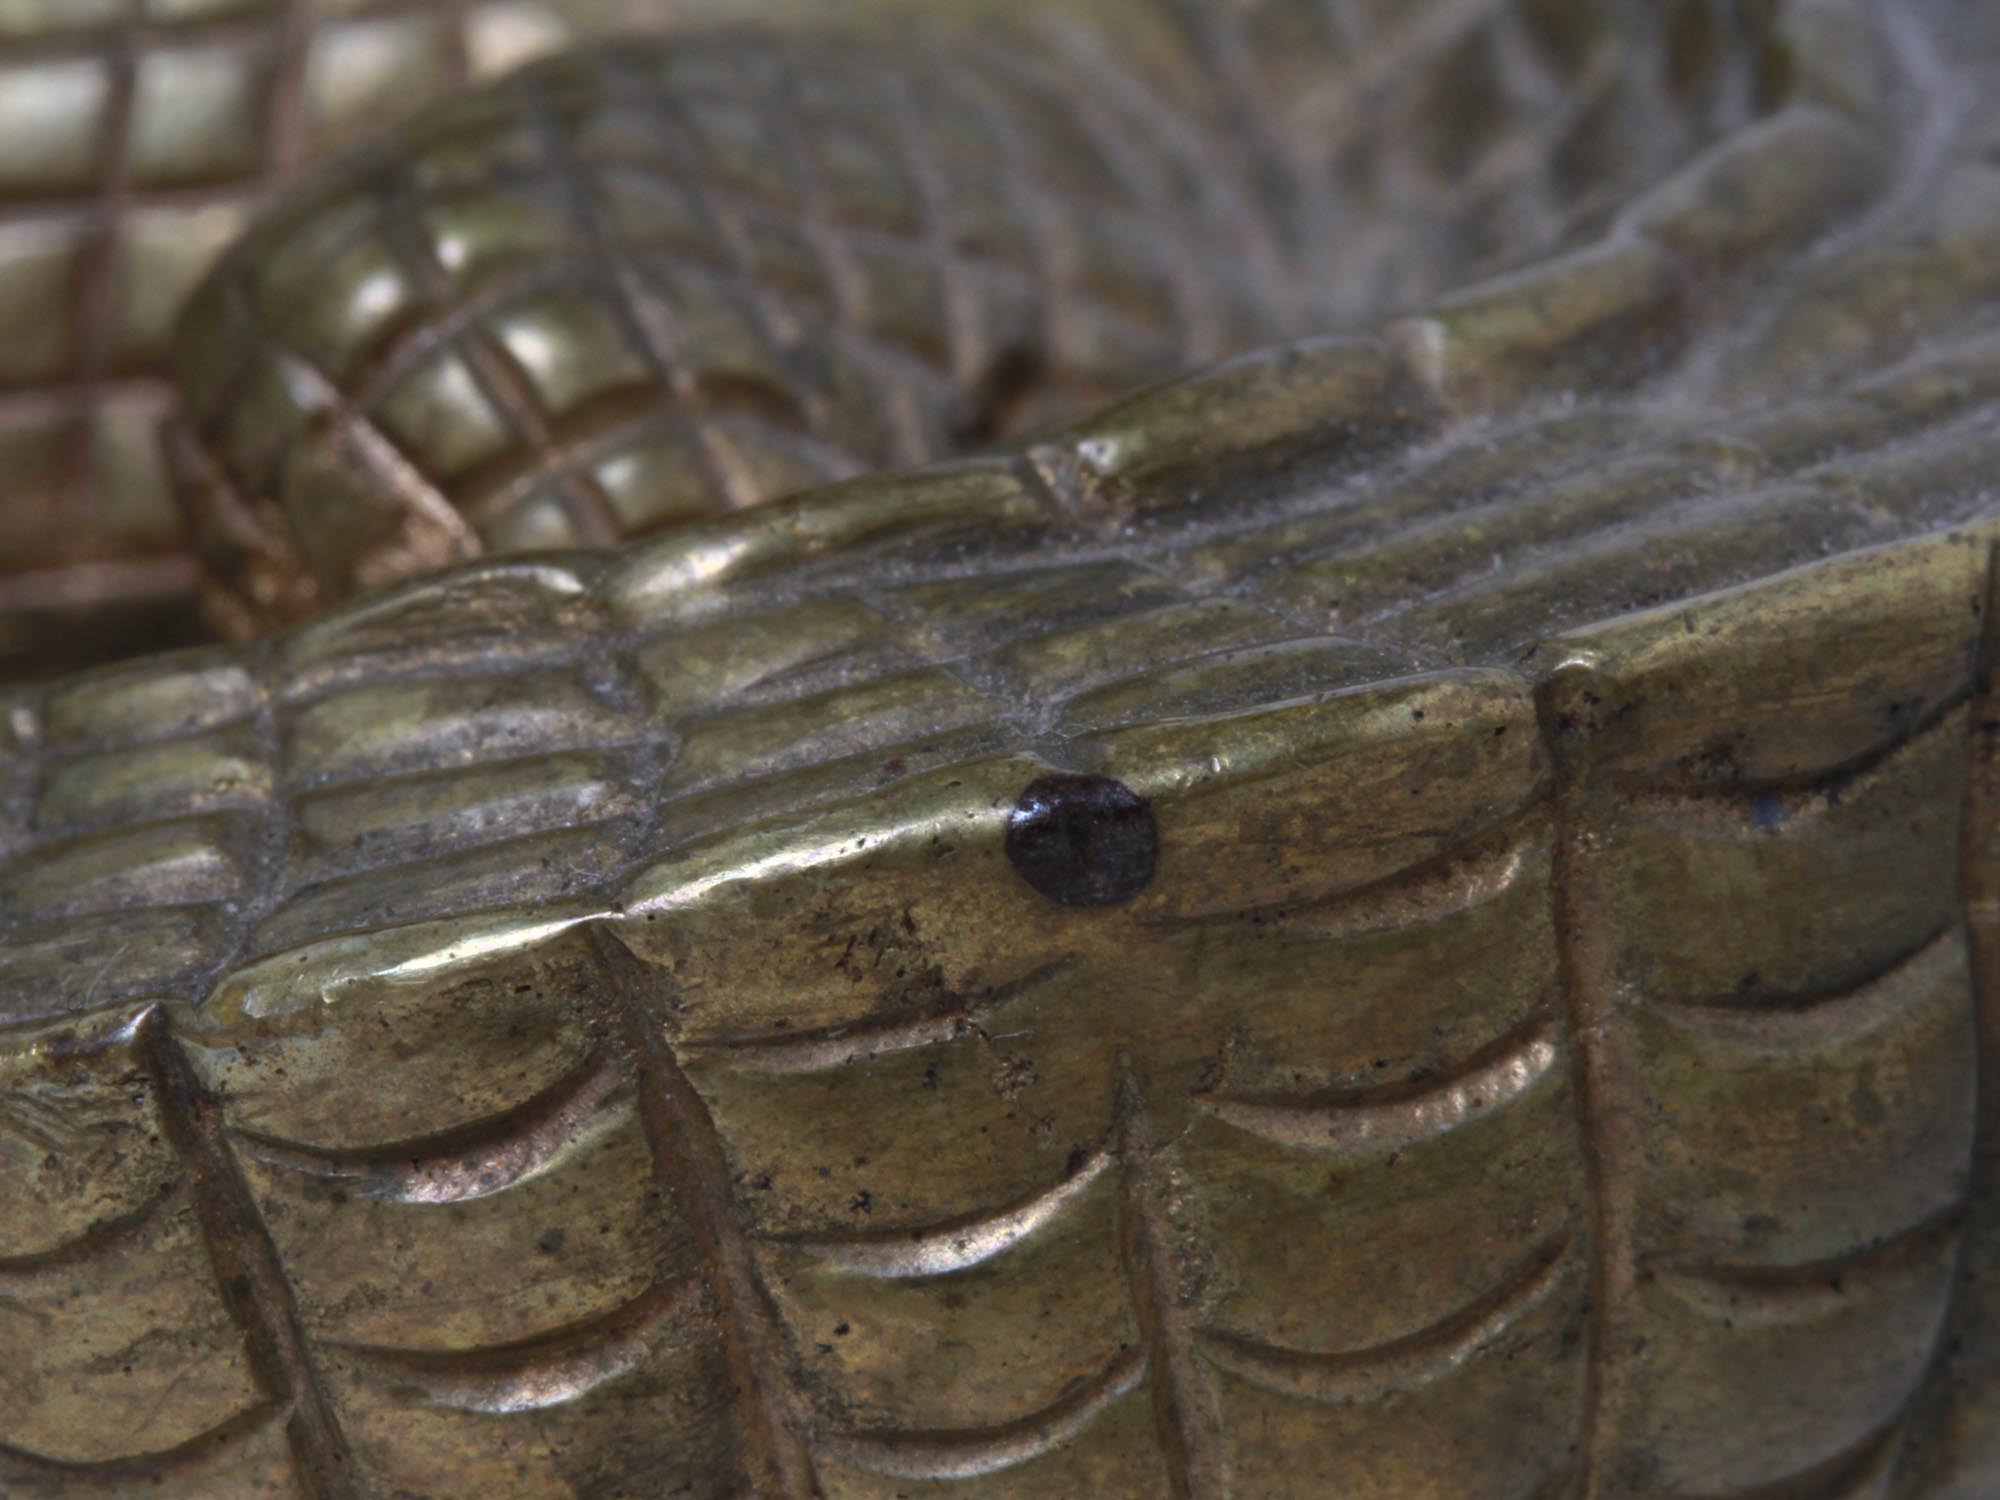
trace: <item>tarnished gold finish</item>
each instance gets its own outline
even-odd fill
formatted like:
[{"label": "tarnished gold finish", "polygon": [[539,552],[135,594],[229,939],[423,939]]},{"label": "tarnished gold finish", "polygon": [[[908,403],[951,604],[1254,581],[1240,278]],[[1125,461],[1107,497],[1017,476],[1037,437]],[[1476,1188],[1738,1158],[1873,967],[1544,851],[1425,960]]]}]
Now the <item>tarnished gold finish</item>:
[{"label": "tarnished gold finish", "polygon": [[[1318,29],[1273,8],[1231,37],[1211,37],[1212,17],[1155,0],[924,5],[923,0],[502,0],[451,6],[229,0],[142,12],[105,4],[37,9],[0,37],[0,123],[15,74],[20,138],[83,141],[85,169],[52,199],[35,152],[0,223],[0,285],[35,329],[0,436],[15,461],[0,567],[0,680],[222,631],[239,636],[383,580],[478,552],[635,536],[697,510],[766,499],[827,477],[963,451],[1235,346],[1371,317],[1545,246],[1588,211],[1754,108],[1765,48],[1683,20],[1670,32],[1639,8],[1629,36],[1610,35],[1594,0],[1524,8],[1412,5]],[[172,507],[153,428],[178,397],[157,375],[164,330],[218,245],[311,155],[456,79],[507,65],[568,35],[670,30],[683,42],[649,60],[619,47],[432,119],[272,218],[191,317],[182,370],[196,412],[168,453],[195,536]],[[193,619],[190,543],[209,563],[205,624]],[[765,34],[747,43],[693,39],[761,18]],[[986,29],[969,47],[951,37],[976,16]]]},{"label": "tarnished gold finish", "polygon": [[666,24],[689,6],[671,0],[18,0],[0,7],[0,317],[8,334],[0,358],[0,460],[7,498],[0,510],[0,680],[53,673],[105,657],[197,638],[194,565],[154,429],[175,400],[164,374],[167,335],[186,294],[255,208],[311,161],[402,114],[442,89],[508,69],[573,37],[611,28]]},{"label": "tarnished gold finish", "polygon": [[[797,27],[693,34],[651,49],[620,44],[578,53],[430,114],[403,138],[296,197],[239,245],[189,310],[176,361],[188,408],[178,442],[185,496],[213,568],[215,613],[248,629],[301,615],[352,592],[483,553],[605,543],[849,476],[980,448],[1089,409],[1121,391],[1255,343],[1416,304],[1480,266],[1540,249],[1573,225],[1580,200],[1637,176],[1755,108],[1754,89],[1722,83],[1756,59],[1722,47],[1677,90],[1638,35],[1590,37],[1595,3],[1440,20],[1458,36],[1426,37],[1424,6],[1376,27],[1371,46],[1405,51],[1403,82],[1484,90],[1485,108],[1447,111],[1414,142],[1405,113],[1375,109],[1358,38],[1269,18],[1214,56],[1201,19],[1152,0],[1107,0],[1091,8],[1021,5],[971,31],[948,9],[889,27],[882,11],[802,12]],[[1559,171],[1561,143],[1593,140],[1604,157],[1588,180]]]},{"label": "tarnished gold finish", "polygon": [[[360,598],[256,644],[147,658],[0,698],[0,1493],[55,1496],[1378,1497],[1382,1500],[1974,1500],[2000,1484],[2000,797],[1992,671],[1996,600],[2000,13],[1975,5],[1797,0],[1732,40],[1711,8],[1520,4],[1414,6],[1402,78],[1448,79],[1472,119],[1482,76],[1552,101],[1516,203],[1544,254],[1361,329],[1248,353],[982,456],[866,477],[679,526],[637,550],[492,557]],[[1243,88],[1371,8],[1275,3],[1207,16],[1219,101],[1280,100],[1267,142],[1311,141],[1337,113],[1307,86]],[[296,477],[353,434],[278,415],[285,460],[261,471],[222,425],[194,432],[248,505],[317,524]],[[1679,135],[1615,149],[1561,108],[1594,56],[1632,118],[1679,118]],[[615,325],[581,374],[622,357],[620,254],[597,243],[593,283]],[[594,101],[601,58],[487,96],[498,118],[565,77]],[[235,349],[253,372],[307,352],[301,319]],[[542,438],[513,432],[502,468],[537,473]],[[1318,219],[1266,206],[1300,250]]]},{"label": "tarnished gold finish", "polygon": [[1056,66],[1026,49],[865,46],[826,36],[790,43],[753,33],[584,52],[432,114],[412,138],[293,203],[246,240],[191,308],[181,351],[189,499],[200,533],[217,541],[225,609],[253,623],[307,613],[326,600],[488,552],[604,543],[875,469],[916,464],[1099,404],[1136,383],[1203,362],[1275,329],[1292,286],[1236,153],[1204,135],[1192,110],[1184,136],[1152,139],[1142,116],[1071,109],[1086,69]]}]

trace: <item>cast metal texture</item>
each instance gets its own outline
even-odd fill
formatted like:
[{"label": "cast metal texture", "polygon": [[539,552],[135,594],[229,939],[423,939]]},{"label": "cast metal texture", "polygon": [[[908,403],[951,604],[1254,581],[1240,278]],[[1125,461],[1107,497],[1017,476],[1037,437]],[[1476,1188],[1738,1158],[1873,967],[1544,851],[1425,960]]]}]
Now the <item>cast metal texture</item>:
[{"label": "cast metal texture", "polygon": [[175,399],[164,369],[169,329],[189,289],[262,201],[310,162],[445,89],[510,68],[581,33],[668,20],[674,0],[19,0],[0,8],[0,302],[9,336],[0,357],[0,462],[5,463],[7,504],[0,508],[0,679],[45,675],[114,655],[202,637],[192,609],[198,574],[154,432]]},{"label": "cast metal texture", "polygon": [[[234,251],[191,308],[176,362],[187,404],[177,443],[189,506],[211,559],[216,612],[254,629],[381,583],[486,552],[604,543],[843,478],[983,447],[1254,343],[1409,307],[1480,265],[1541,249],[1576,223],[1581,200],[1749,112],[1741,90],[1700,75],[1677,94],[1654,52],[1608,33],[1599,6],[1406,10],[1356,36],[1296,24],[1246,50],[1248,82],[1222,76],[1191,24],[1152,0],[1066,15],[1055,6],[973,34],[919,15],[894,37],[756,33],[582,52],[446,108],[274,213]],[[1408,111],[1382,109],[1359,68],[1391,69],[1400,53],[1406,87],[1456,85],[1470,99],[1415,133]],[[1718,46],[1701,72],[1744,72],[1742,50]],[[1588,175],[1563,159],[1578,140],[1603,153]],[[1240,92],[1274,117],[1246,123]]]},{"label": "cast metal texture", "polygon": [[[1435,6],[1400,75],[1492,37],[1512,80],[1599,46],[1622,111],[1683,97],[1675,149],[1523,178],[1535,255],[1495,278],[1415,284],[1401,317],[1245,354],[1000,448],[678,524],[637,550],[495,555],[365,596],[261,642],[122,665],[0,698],[0,1491],[65,1496],[1282,1496],[1971,1500],[2000,1477],[2000,881],[1992,676],[2000,354],[1995,18],[1979,6],[1822,1],[1769,8],[1735,40],[1708,9]],[[334,422],[281,430],[295,461],[259,469],[222,425],[196,434],[261,525],[307,523],[284,477],[383,437],[475,524],[546,490],[564,526],[589,524],[571,407],[532,390],[542,427],[502,424],[486,477],[463,479],[335,374]],[[701,438],[722,416],[648,363],[626,251],[593,235],[603,361],[632,358],[660,416],[616,439]],[[1282,61],[1365,6],[1217,10],[1201,58]],[[596,99],[601,55],[487,96],[547,170],[558,81]],[[233,347],[250,370],[320,359],[297,323]],[[1293,138],[1229,120],[1247,92],[1217,63],[1218,150]],[[482,303],[439,343],[470,370],[505,340]],[[337,482],[394,518],[410,491],[336,464]],[[1281,192],[1260,211],[1302,246],[1326,220]],[[774,451],[806,451],[804,401],[764,414]],[[443,439],[494,406],[484,385],[425,432]],[[825,348],[899,336],[835,319]],[[406,227],[371,187],[354,217]],[[1565,160],[1555,124],[1523,161]],[[901,458],[842,436],[856,467]]]}]

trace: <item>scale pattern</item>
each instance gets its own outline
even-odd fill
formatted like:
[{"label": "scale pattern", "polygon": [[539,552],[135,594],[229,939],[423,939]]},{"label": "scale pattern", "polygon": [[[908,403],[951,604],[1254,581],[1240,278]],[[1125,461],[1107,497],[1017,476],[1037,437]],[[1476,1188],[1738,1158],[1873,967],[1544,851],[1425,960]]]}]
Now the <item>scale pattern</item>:
[{"label": "scale pattern", "polygon": [[[691,524],[637,552],[490,560],[353,604],[256,647],[178,654],[12,694],[0,719],[0,1203],[0,1312],[45,1330],[0,1388],[0,1481],[25,1494],[947,1496],[1319,1494],[1644,1497],[1971,1496],[1991,1481],[2000,1388],[1995,803],[1993,397],[2000,378],[1991,103],[1916,10],[1819,3],[1786,11],[1786,95],[1554,259],[1444,296],[1378,332],[1252,353],[1011,449]],[[1061,906],[1027,886],[1003,853],[1015,800],[1051,771],[1113,777],[1150,802],[1161,837],[1155,878],[1123,905]]]},{"label": "scale pattern", "polygon": [[434,93],[513,67],[583,29],[633,19],[615,0],[25,0],[0,14],[0,283],[10,335],[0,362],[0,452],[6,459],[6,504],[0,507],[0,678],[47,674],[119,651],[197,638],[191,606],[196,574],[155,431],[176,397],[164,374],[170,328],[186,294],[261,203],[309,163]]},{"label": "scale pattern", "polygon": [[1160,99],[1116,113],[1068,108],[1085,76],[1009,50],[915,52],[916,66],[891,66],[876,50],[826,38],[789,45],[756,35],[575,54],[433,114],[414,142],[321,187],[246,239],[192,310],[182,366],[189,424],[215,482],[193,490],[201,529],[248,536],[238,588],[245,614],[309,613],[315,602],[484,552],[600,543],[877,469],[910,466],[1101,402],[1139,382],[1200,364],[1275,329],[1286,277],[1258,214],[1237,190],[1241,161],[1193,128],[1155,144]]},{"label": "scale pattern", "polygon": [[[1387,17],[1285,1],[1253,7],[1216,37],[1165,0],[1125,0],[1087,10],[1031,6],[1009,31],[918,21],[896,39],[755,33],[574,55],[434,112],[401,140],[285,204],[236,249],[191,308],[179,352],[186,493],[228,619],[266,625],[457,558],[622,539],[845,477],[976,449],[1098,406],[1121,391],[1273,338],[1407,308],[1495,263],[1545,250],[1601,208],[1611,183],[1642,180],[1758,108],[1757,52],[1715,25],[1705,54],[1663,63],[1645,7],[1589,1],[1407,5]],[[1383,107],[1385,68],[1404,108]]]},{"label": "scale pattern", "polygon": [[[609,484],[589,472],[604,391],[541,390],[505,340],[482,331],[483,389],[500,405],[454,389],[444,416],[488,442],[524,440],[545,469],[583,468],[504,524],[455,523],[440,503],[418,553],[436,557],[547,541],[638,534],[695,502],[738,504],[868,462],[885,424],[801,423],[796,392],[827,383],[791,318],[805,276],[809,312],[830,296],[858,331],[888,325],[895,458],[936,455],[992,434],[980,417],[1004,407],[1021,423],[1182,367],[1230,326],[1182,343],[1131,322],[1132,300],[1164,256],[1181,294],[1196,237],[1175,211],[1175,188],[1146,180],[1155,141],[1198,176],[1212,197],[1248,144],[1253,171],[1292,203],[1284,217],[1304,243],[1340,242],[1338,285],[1309,312],[1236,326],[1227,344],[1376,313],[1461,278],[1483,261],[1522,255],[1609,199],[1608,183],[1683,152],[1689,134],[1724,128],[1747,108],[1757,48],[1729,43],[1742,24],[1720,0],[1682,7],[1700,23],[1677,21],[1671,50],[1647,6],[1262,0],[1157,79],[1130,60],[1136,35],[1165,32],[1159,52],[1176,54],[1200,31],[1164,0],[1106,0],[1083,13],[1058,5],[966,4],[992,24],[1039,16],[1054,36],[984,48],[988,61],[1055,53],[1057,66],[1004,66],[998,97],[967,100],[1020,138],[1004,189],[1030,211],[999,217],[1057,225],[1041,251],[1059,282],[1074,249],[1097,273],[1077,292],[1046,287],[1042,321],[1059,330],[1086,310],[1103,337],[1045,339],[984,372],[960,369],[936,348],[914,294],[840,252],[895,226],[897,206],[874,191],[897,175],[850,152],[804,216],[813,250],[773,247],[768,203],[738,191],[749,132],[789,136],[823,117],[826,99],[775,103],[759,82],[782,63],[782,47],[743,73],[714,69],[691,98],[655,97],[650,85],[672,69],[619,68],[651,103],[642,133],[651,162],[625,163],[703,191],[678,229],[658,221],[659,198],[637,239],[725,291],[758,342],[794,343],[784,369],[740,368],[743,336],[708,317],[671,382],[657,334],[635,340],[613,367],[627,370],[623,395],[688,408],[719,340],[715,374],[752,414],[801,428],[707,439],[706,491],[636,447]],[[907,0],[92,0],[18,7],[0,29],[0,108],[20,146],[15,164],[0,161],[0,288],[33,336],[17,339],[0,374],[0,447],[12,462],[0,513],[0,681],[288,619],[353,582],[354,568],[307,575],[289,518],[262,514],[268,453],[243,454],[207,421],[165,455],[155,433],[181,388],[163,377],[168,330],[217,249],[306,164],[442,88],[500,70],[565,38],[608,31],[713,29],[720,19],[883,33],[914,7],[918,30],[939,29]],[[963,165],[931,173],[924,145],[940,122],[910,128],[937,82],[906,54],[885,95],[834,101],[845,139],[908,177],[895,198],[950,198]],[[356,286],[307,276],[237,331],[254,348],[270,323],[293,376],[316,374],[303,388],[265,389],[284,404],[366,393],[299,364],[318,332],[289,327],[289,315],[331,297],[349,316],[347,341],[382,334]],[[404,338],[451,337],[468,310],[424,256],[422,224],[396,227],[398,258],[416,253],[400,303]],[[915,244],[891,245],[919,286],[953,283],[952,267],[982,261],[981,229],[932,218]],[[567,219],[602,162],[558,164],[541,200],[459,193],[456,208],[529,208]],[[482,254],[500,261],[543,249],[539,226],[488,216],[476,228]],[[403,451],[395,493],[456,492],[448,455]],[[1150,229],[1142,244],[1104,245],[1092,228],[1134,194]],[[1082,165],[1103,148],[1117,159],[1113,183],[1062,212]],[[1283,272],[1254,256],[1231,260],[1217,288],[1277,287]],[[234,363],[187,383],[213,405]],[[197,554],[220,565],[196,617]],[[1003,399],[1038,370],[1040,402],[1023,407]],[[1421,101],[1446,93],[1477,109],[1427,110]],[[298,214],[267,225],[263,242],[301,227]],[[634,501],[641,472],[669,499]],[[959,354],[975,295],[955,311]],[[1079,74],[1094,86],[1034,96]],[[1219,109],[1204,138],[1198,94]],[[996,391],[970,383],[980,372],[1003,376]]]}]

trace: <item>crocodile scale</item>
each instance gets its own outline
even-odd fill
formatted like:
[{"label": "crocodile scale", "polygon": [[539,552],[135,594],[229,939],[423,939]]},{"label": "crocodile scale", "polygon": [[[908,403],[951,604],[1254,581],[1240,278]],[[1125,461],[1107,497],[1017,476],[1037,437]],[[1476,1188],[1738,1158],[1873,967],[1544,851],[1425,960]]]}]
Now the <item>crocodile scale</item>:
[{"label": "crocodile scale", "polygon": [[0,1495],[403,1499],[1169,1497],[1173,1500],[1976,1500],[2000,1487],[2000,578],[2000,6],[1957,0],[1624,4],[1603,0],[1139,0],[942,20],[886,4],[894,22],[761,25],[583,48],[450,100],[276,202],[197,290],[174,343],[171,456],[220,625],[255,635],[0,691]]}]

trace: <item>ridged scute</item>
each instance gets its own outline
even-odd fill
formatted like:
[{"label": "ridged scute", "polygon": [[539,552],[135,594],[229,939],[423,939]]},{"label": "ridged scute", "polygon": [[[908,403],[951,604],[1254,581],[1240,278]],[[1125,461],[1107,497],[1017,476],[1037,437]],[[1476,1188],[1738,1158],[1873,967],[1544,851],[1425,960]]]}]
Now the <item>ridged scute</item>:
[{"label": "ridged scute", "polygon": [[[1994,706],[1993,332],[1935,202],[1980,153],[1993,109],[1976,57],[1914,7],[1786,6],[1728,86],[1757,90],[1756,120],[1606,208],[1560,257],[1461,288],[1378,330],[1247,354],[990,457],[830,487],[614,556],[494,560],[372,597],[252,649],[174,658],[14,694],[0,708],[0,1170],[34,1236],[0,1253],[0,1292],[72,1297],[0,1404],[0,1475],[28,1493],[99,1494],[143,1471],[187,1495],[605,1494],[647,1485],[717,1496],[1297,1495],[1631,1497],[1966,1496],[1991,1479],[2000,1399]],[[1837,286],[1885,297],[1935,271],[1947,287],[1856,360]],[[1706,7],[1674,6],[1663,88],[1724,88]],[[1079,869],[1022,863],[1021,824],[1056,808]],[[1217,36],[1267,46],[1293,11],[1274,4]],[[144,1425],[73,1427],[79,1389]],[[143,1357],[108,1361],[93,1330],[109,1325]]]},{"label": "ridged scute", "polygon": [[0,680],[43,680],[97,661],[207,638],[196,619],[197,563],[155,431],[178,399],[167,373],[171,329],[191,290],[276,191],[319,162],[423,102],[610,26],[661,25],[674,7],[615,0],[476,0],[463,6],[422,0],[176,0],[165,5],[106,0],[24,0],[0,19],[0,295],[10,333],[0,357],[0,453],[5,453],[5,504],[0,506]]},{"label": "ridged scute", "polygon": [[[1095,6],[972,6],[870,27],[851,8],[819,7],[795,38],[767,28],[618,43],[559,58],[430,112],[394,142],[285,199],[230,253],[192,301],[177,341],[179,477],[210,567],[212,606],[235,625],[288,620],[352,593],[470,556],[635,537],[861,473],[944,458],[1048,427],[1142,384],[1271,339],[1371,320],[1573,239],[1616,183],[1647,184],[1701,145],[1784,101],[1795,80],[1752,86],[1753,49],[1726,41],[1679,76],[1661,67],[1652,8],[1619,0],[1412,6],[1349,16],[1281,0],[1228,20],[1163,0],[1110,0]],[[1680,290],[1671,256],[1735,256],[1866,191],[1866,127],[1825,110],[1783,119],[1784,151],[1747,137],[1715,179],[1682,183],[1658,203],[1662,244],[1635,239],[1525,275],[1605,333],[1672,312]],[[1249,436],[1271,421],[1270,372],[1252,367],[1235,399],[1203,392],[1204,433],[1225,403]],[[1437,310],[1468,350],[1509,334],[1506,295]],[[1380,380],[1412,385],[1393,359],[1337,360],[1322,401]],[[1168,398],[1127,412],[1143,448],[1185,441]],[[1756,216],[1704,205],[1717,193],[1772,199]],[[1383,104],[1436,96],[1454,101],[1415,119]],[[1819,49],[1866,45],[1862,31]]]}]

